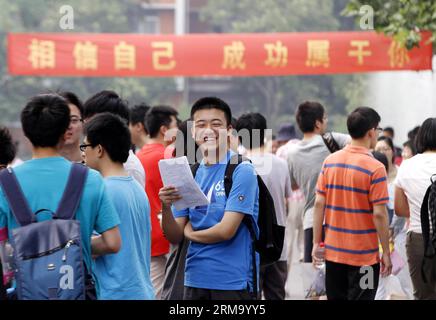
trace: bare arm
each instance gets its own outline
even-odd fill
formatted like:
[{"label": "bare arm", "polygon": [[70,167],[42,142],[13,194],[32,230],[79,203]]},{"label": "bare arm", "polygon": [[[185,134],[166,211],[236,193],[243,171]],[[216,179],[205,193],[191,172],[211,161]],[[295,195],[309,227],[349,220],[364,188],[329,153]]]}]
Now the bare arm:
[{"label": "bare arm", "polygon": [[325,201],[325,197],[317,193],[315,200],[313,215],[313,246],[312,255],[313,263],[315,264],[319,263],[318,258],[315,253],[319,246],[322,241],[322,229],[324,218]]},{"label": "bare arm", "polygon": [[208,229],[194,231],[190,223],[187,224],[184,231],[185,237],[192,241],[207,244],[211,244],[219,242],[226,241],[232,239],[235,235],[245,214],[234,212],[225,212],[223,219],[219,223]]},{"label": "bare arm", "polygon": [[325,197],[318,194],[317,193],[314,206],[313,219],[313,242],[314,244],[318,244],[322,242],[322,228],[324,217],[325,201]]},{"label": "bare arm", "polygon": [[382,268],[380,271],[382,276],[388,276],[391,272],[392,266],[390,258],[389,237],[388,216],[386,207],[385,203],[381,205],[375,205],[373,209],[373,219],[377,232],[383,250],[382,261]]},{"label": "bare arm", "polygon": [[399,188],[400,187],[395,187],[395,200],[394,205],[395,213],[397,216],[409,218],[410,214],[409,206],[408,201],[403,189]]},{"label": "bare arm", "polygon": [[91,242],[91,251],[94,256],[98,256],[107,254],[116,253],[120,250],[121,246],[121,238],[118,226],[110,229],[104,232],[100,235],[95,237],[92,237]]},{"label": "bare arm", "polygon": [[184,228],[188,221],[187,217],[174,218],[173,213],[172,215],[171,207],[163,204],[162,207],[162,227],[164,234],[168,241],[172,243],[172,244],[176,244],[180,243],[183,239],[184,235]]},{"label": "bare arm", "polygon": [[188,221],[187,217],[174,218],[171,208],[171,204],[175,201],[182,199],[178,193],[176,188],[171,186],[161,188],[159,192],[159,196],[162,202],[162,227],[164,234],[168,241],[174,244],[178,244],[183,240],[184,234],[183,235],[185,226]]}]

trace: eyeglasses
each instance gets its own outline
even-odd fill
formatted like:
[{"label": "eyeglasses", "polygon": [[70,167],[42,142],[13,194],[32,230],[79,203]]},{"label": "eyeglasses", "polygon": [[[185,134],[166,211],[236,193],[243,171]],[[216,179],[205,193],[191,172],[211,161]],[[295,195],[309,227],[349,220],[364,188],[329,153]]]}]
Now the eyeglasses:
[{"label": "eyeglasses", "polygon": [[0,164],[0,171],[7,168],[7,165]]},{"label": "eyeglasses", "polygon": [[92,146],[92,144],[81,144],[79,147],[79,148],[81,152],[85,152],[86,148]]},{"label": "eyeglasses", "polygon": [[76,117],[71,117],[70,119],[70,123],[74,125],[78,124],[79,122],[83,122],[83,119]]},{"label": "eyeglasses", "polygon": [[383,128],[379,127],[375,127],[377,128],[373,128],[379,133],[383,132]]}]

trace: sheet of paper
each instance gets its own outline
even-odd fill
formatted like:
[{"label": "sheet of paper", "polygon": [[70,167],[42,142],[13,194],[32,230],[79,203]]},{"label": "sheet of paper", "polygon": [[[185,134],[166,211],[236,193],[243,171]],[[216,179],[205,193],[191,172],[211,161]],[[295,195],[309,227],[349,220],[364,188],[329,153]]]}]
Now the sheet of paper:
[{"label": "sheet of paper", "polygon": [[175,208],[178,210],[199,206],[208,205],[209,201],[197,184],[194,179],[186,156],[177,158],[161,160],[159,162],[159,168],[162,180],[164,186],[172,185],[177,188],[182,198],[174,203]]}]

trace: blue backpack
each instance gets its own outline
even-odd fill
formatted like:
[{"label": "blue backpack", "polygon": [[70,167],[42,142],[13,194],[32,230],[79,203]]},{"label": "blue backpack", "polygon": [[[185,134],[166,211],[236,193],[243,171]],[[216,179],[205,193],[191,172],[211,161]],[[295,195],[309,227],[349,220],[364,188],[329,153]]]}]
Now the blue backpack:
[{"label": "blue backpack", "polygon": [[[14,251],[14,256],[16,288],[18,299],[23,300],[68,300],[72,299],[81,300],[85,299],[85,272],[82,249],[80,226],[80,221],[74,220],[76,211],[79,205],[88,171],[84,165],[78,164],[73,164],[70,173],[67,184],[55,214],[48,209],[41,209],[33,214],[27,202],[16,177],[12,169],[3,170],[0,174],[0,182],[12,212],[20,227],[12,230],[10,241]],[[52,215],[52,219],[40,222],[36,221],[36,215],[44,211],[49,211]]]}]

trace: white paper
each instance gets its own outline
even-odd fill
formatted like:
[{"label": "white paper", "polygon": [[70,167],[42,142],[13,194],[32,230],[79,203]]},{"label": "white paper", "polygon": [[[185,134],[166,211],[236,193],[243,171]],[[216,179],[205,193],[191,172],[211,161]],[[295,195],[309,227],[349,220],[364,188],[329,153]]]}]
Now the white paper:
[{"label": "white paper", "polygon": [[209,201],[208,200],[195,181],[193,176],[186,156],[179,158],[160,160],[158,164],[163,184],[165,186],[171,185],[177,188],[179,193],[182,198],[174,203],[174,205],[177,210],[181,210],[198,206],[208,205]]}]

